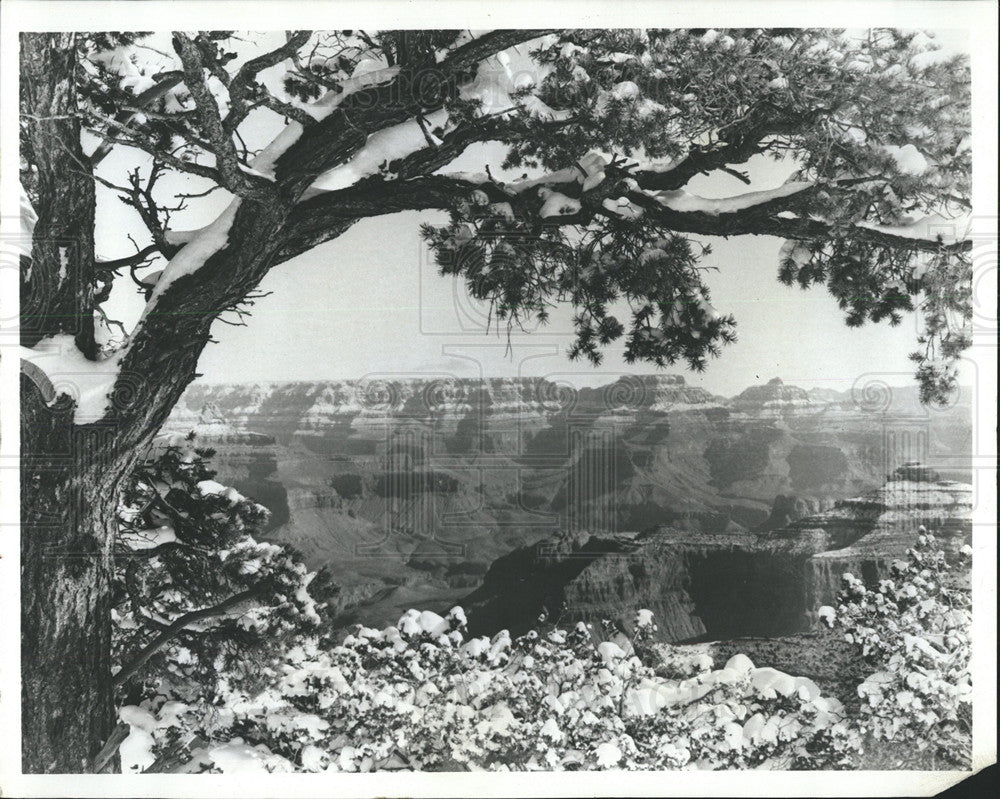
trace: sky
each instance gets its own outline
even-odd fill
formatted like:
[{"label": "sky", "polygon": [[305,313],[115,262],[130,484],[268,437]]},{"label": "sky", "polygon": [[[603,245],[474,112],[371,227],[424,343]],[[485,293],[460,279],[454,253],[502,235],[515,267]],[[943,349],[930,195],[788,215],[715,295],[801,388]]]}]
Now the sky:
[{"label": "sky", "polygon": [[[726,396],[775,377],[800,386],[849,390],[856,382],[877,379],[896,386],[912,383],[913,367],[906,355],[915,348],[919,320],[911,313],[896,329],[884,324],[847,328],[837,304],[823,286],[806,291],[777,281],[779,240],[772,237],[703,238],[714,251],[702,262],[719,270],[706,275],[716,309],[736,316],[738,339],[700,375],[679,364],[662,371],[653,365],[623,363],[623,340],[609,346],[600,368],[565,357],[572,339],[569,307],[558,308],[547,327],[513,335],[509,345],[505,331],[486,330],[486,308],[470,298],[459,280],[439,276],[430,253],[417,234],[421,221],[443,221],[443,214],[411,212],[362,221],[338,239],[271,270],[259,289],[271,295],[256,301],[246,328],[217,323],[198,368],[204,382],[259,382],[391,377],[494,377],[545,376],[578,385],[605,384],[623,373],[684,375],[689,383]],[[749,188],[730,176],[698,177],[687,189],[702,196],[722,196],[781,185],[791,167],[759,159],[747,165],[755,184]],[[103,190],[97,242],[106,258],[122,256],[123,230],[132,225],[111,193]],[[475,145],[446,171],[481,170],[486,162],[496,166],[503,157],[498,145]],[[118,317],[126,321],[138,305],[128,286],[126,298],[118,288],[112,304]],[[219,193],[203,202],[196,214],[202,218],[225,206]],[[123,152],[105,160],[105,171],[118,171],[131,156]],[[256,147],[265,144],[275,129],[261,124]],[[202,225],[190,214],[177,217],[188,226]]]}]

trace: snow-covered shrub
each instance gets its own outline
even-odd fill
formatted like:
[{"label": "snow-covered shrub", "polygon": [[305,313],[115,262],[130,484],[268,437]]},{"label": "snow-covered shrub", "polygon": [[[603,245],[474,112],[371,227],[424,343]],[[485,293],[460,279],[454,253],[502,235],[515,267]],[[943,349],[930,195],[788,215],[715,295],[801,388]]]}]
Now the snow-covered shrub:
[{"label": "snow-covered shrub", "polygon": [[320,622],[317,605],[307,590],[312,576],[289,548],[257,540],[269,510],[216,480],[207,463],[213,451],[196,447],[193,437],[174,440],[136,469],[124,487],[115,552],[116,564],[112,614],[114,659],[130,678],[129,694],[157,689],[158,682],[168,677],[178,683],[188,680],[214,687],[217,672],[257,679],[257,664],[282,647],[282,637],[312,629]]},{"label": "snow-covered shrub", "polygon": [[890,577],[870,587],[851,574],[845,574],[837,608],[821,607],[819,616],[830,625],[842,629],[846,640],[857,645],[866,661],[876,670],[858,688],[861,705],[857,724],[869,742],[891,742],[903,744],[892,749],[893,764],[914,767],[968,767],[971,748],[972,686],[970,668],[971,592],[966,580],[971,548],[963,547],[956,562],[950,562],[933,535],[920,528],[916,547],[907,550],[907,560],[893,563]]},{"label": "snow-covered shrub", "polygon": [[[199,737],[187,769],[233,770],[233,763],[212,753],[233,743],[255,767],[309,771],[472,770],[834,768],[850,764],[854,747],[841,703],[823,695],[811,680],[756,666],[746,656],[736,655],[719,670],[706,669],[687,679],[663,678],[626,647],[610,641],[596,642],[588,625],[530,633],[513,640],[506,630],[492,637],[465,638],[465,615],[456,607],[446,616],[412,610],[383,631],[361,626],[338,646],[324,647],[314,638],[302,637],[271,669],[273,680],[257,694],[222,679],[214,699],[177,722]],[[650,614],[643,614],[636,641],[652,623]],[[152,736],[157,743],[169,733],[154,723]],[[162,712],[153,701],[145,709]]]}]

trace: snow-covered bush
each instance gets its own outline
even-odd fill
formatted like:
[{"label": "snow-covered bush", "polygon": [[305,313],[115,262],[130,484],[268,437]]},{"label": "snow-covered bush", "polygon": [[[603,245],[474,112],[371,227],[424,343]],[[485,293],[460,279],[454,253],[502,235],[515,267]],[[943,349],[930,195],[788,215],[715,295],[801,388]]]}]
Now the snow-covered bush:
[{"label": "snow-covered bush", "polygon": [[845,574],[836,612],[827,606],[819,610],[822,620],[843,630],[846,640],[857,645],[868,664],[877,669],[857,689],[862,704],[857,722],[871,749],[881,742],[900,743],[889,756],[894,765],[917,767],[968,767],[971,748],[972,686],[970,668],[971,592],[966,580],[971,548],[963,547],[956,562],[950,562],[933,535],[920,528],[916,547],[907,550],[907,560],[893,563],[890,577],[868,587],[852,574]]},{"label": "snow-covered bush", "polygon": [[[256,679],[256,662],[272,655],[284,636],[312,629],[321,621],[308,588],[312,576],[289,548],[256,540],[270,512],[234,489],[218,483],[206,462],[214,452],[196,446],[193,437],[177,437],[134,471],[124,488],[115,550],[116,564],[112,614],[114,655],[123,681],[126,676],[152,691],[167,674],[174,680],[194,680],[213,686],[217,671]],[[131,693],[142,688],[133,683]]]},{"label": "snow-covered bush", "polygon": [[[446,616],[412,610],[385,630],[360,627],[336,646],[324,647],[314,638],[303,638],[272,666],[273,681],[256,694],[222,679],[213,700],[178,717],[177,705],[160,698],[128,713],[142,714],[149,736],[143,756],[177,738],[177,726],[199,736],[186,769],[228,771],[249,767],[272,770],[363,772],[388,769],[465,770],[834,768],[850,764],[855,747],[839,701],[824,696],[811,680],[756,666],[742,654],[732,658],[720,669],[707,668],[686,679],[663,678],[637,657],[628,642],[595,641],[587,624],[514,638],[504,631],[492,637],[465,638],[465,615],[456,607]],[[641,612],[637,641],[652,622],[651,614]]]}]

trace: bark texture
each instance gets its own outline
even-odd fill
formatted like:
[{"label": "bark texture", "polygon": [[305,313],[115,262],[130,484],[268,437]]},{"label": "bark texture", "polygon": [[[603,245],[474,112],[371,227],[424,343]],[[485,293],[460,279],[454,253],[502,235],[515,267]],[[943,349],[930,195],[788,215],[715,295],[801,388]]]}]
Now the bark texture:
[{"label": "bark texture", "polygon": [[[90,770],[90,760],[114,727],[114,709],[110,683],[110,590],[114,484],[122,469],[111,458],[114,430],[72,425],[72,410],[65,397],[51,406],[38,383],[21,374],[21,491],[22,763],[25,772],[77,772]],[[20,45],[22,133],[22,159],[27,167],[24,181],[38,216],[29,257],[22,260],[22,343],[29,347],[47,335],[72,334],[81,353],[93,358],[94,246],[95,189],[82,149],[75,88],[76,55],[74,34],[23,34]]]},{"label": "bark texture", "polygon": [[110,654],[111,633],[110,614],[111,547],[114,505],[106,500],[113,495],[117,469],[109,457],[113,430],[71,425],[71,407],[64,400],[50,409],[33,381],[21,375],[22,462],[21,485],[22,762],[25,773],[58,773],[90,771],[90,760],[114,728]]},{"label": "bark texture", "polygon": [[32,258],[22,263],[21,322],[22,344],[30,347],[49,334],[66,333],[74,335],[78,348],[88,357],[94,358],[94,224],[95,186],[88,161],[82,149],[75,82],[77,65],[74,33],[40,34],[22,34],[20,54],[21,149],[23,158],[31,167],[24,179],[38,217],[31,246]]}]

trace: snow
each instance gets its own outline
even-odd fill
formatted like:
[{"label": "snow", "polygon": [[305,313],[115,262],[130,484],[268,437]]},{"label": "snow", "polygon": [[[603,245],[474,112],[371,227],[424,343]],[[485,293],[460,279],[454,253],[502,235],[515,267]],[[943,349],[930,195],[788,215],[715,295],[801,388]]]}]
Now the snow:
[{"label": "snow", "polygon": [[263,743],[252,747],[246,744],[240,738],[236,738],[225,744],[210,747],[207,752],[216,767],[224,773],[240,773],[255,772],[266,773],[274,771],[290,772],[294,768],[286,759],[272,753]]},{"label": "snow", "polygon": [[607,198],[602,202],[602,206],[608,211],[622,218],[629,219],[637,219],[643,215],[644,209],[634,205],[626,198],[619,198],[617,199]]},{"label": "snow", "polygon": [[508,221],[514,221],[515,216],[511,203],[505,202],[494,203],[489,206],[490,211],[496,216],[504,219]]},{"label": "snow", "polygon": [[[383,62],[379,62],[368,59],[360,62],[351,78],[341,83],[339,92],[330,91],[306,109],[317,121],[324,119],[343,103],[346,98],[359,91],[376,86],[391,80],[399,74],[400,67],[385,67]],[[361,65],[369,62],[363,69]]]},{"label": "snow", "polygon": [[881,148],[895,161],[897,168],[901,174],[916,176],[924,174],[929,167],[927,160],[911,142],[903,146],[885,145]]},{"label": "snow", "polygon": [[802,267],[808,264],[812,258],[812,254],[809,248],[805,243],[795,240],[786,240],[779,251],[779,261],[782,262],[789,260],[793,261],[797,266]]},{"label": "snow", "polygon": [[571,42],[567,42],[562,45],[560,49],[560,56],[564,58],[571,58],[575,53],[587,54],[588,52],[585,48]]},{"label": "snow", "polygon": [[967,229],[969,222],[969,216],[963,216],[950,219],[933,214],[910,222],[898,225],[882,225],[875,223],[863,221],[856,223],[856,227],[867,229],[895,236],[914,239],[925,239],[936,240],[939,236],[944,243],[955,243],[963,238],[962,231]]},{"label": "snow", "polygon": [[119,747],[119,752],[123,773],[140,772],[152,765],[156,761],[152,751],[155,744],[153,736],[145,730],[138,727],[132,727],[129,734]]},{"label": "snow", "polygon": [[590,151],[585,155],[579,159],[578,164],[588,177],[598,174],[603,174],[608,161],[603,154],[597,151]]},{"label": "snow", "polygon": [[378,72],[387,67],[386,63],[383,59],[367,58],[363,58],[358,61],[351,75],[352,79],[358,78]]},{"label": "snow", "polygon": [[595,749],[595,754],[598,765],[602,768],[611,768],[617,765],[622,760],[623,754],[620,749],[616,744],[609,742],[604,742]]},{"label": "snow", "polygon": [[310,744],[304,747],[300,755],[300,759],[303,766],[307,771],[314,772],[321,771],[328,764],[328,756],[324,751],[315,745]]},{"label": "snow", "polygon": [[567,216],[577,213],[582,209],[579,200],[574,199],[553,190],[546,188],[539,189],[539,196],[543,198],[544,202],[540,211],[541,218],[547,218],[557,216]]},{"label": "snow", "polygon": [[130,733],[118,748],[124,773],[140,772],[152,765],[156,759],[153,753],[155,742],[154,736],[157,731],[178,726],[179,716],[189,709],[188,705],[177,701],[169,701],[160,708],[159,717],[146,708],[135,705],[130,705],[119,708],[119,719],[130,727]]},{"label": "snow", "polygon": [[[366,144],[348,161],[320,175],[310,187],[311,191],[331,191],[346,188],[367,177],[377,174],[381,166],[402,158],[428,145],[420,124],[414,118],[377,132],[368,137]],[[428,129],[445,126],[448,118],[447,111],[441,110],[425,116]]]},{"label": "snow", "polygon": [[[479,101],[481,111],[485,114],[497,114],[516,110],[517,104],[511,94],[529,87],[540,85],[554,69],[553,64],[540,64],[527,55],[540,44],[544,45],[544,39],[537,39],[503,51],[483,61],[472,80],[458,88],[461,99]],[[540,118],[557,119],[567,119],[570,112],[554,110],[534,95],[529,95],[519,101],[529,113]]]},{"label": "snow", "polygon": [[727,661],[724,667],[726,669],[731,669],[740,672],[752,672],[756,667],[750,658],[743,654],[736,654]]},{"label": "snow", "polygon": [[[54,395],[52,401],[64,394],[74,399],[76,403],[74,421],[79,424],[95,421],[103,417],[109,405],[109,397],[118,378],[124,351],[120,351],[102,360],[90,361],[77,349],[72,335],[61,334],[41,340],[32,348],[20,348],[20,358],[30,363],[47,377]],[[47,393],[45,386],[42,393]]]},{"label": "snow", "polygon": [[557,722],[553,718],[549,718],[544,723],[539,730],[540,736],[556,743],[560,742],[566,737],[560,729]]},{"label": "snow", "polygon": [[20,184],[20,224],[19,237],[14,243],[14,247],[20,255],[30,257],[31,253],[34,230],[38,217],[24,188]]},{"label": "snow", "polygon": [[119,711],[119,717],[121,721],[133,727],[149,732],[153,731],[158,727],[158,722],[154,714],[144,708],[133,705],[121,707]]},{"label": "snow", "polygon": [[615,661],[624,658],[626,654],[623,649],[613,642],[609,641],[604,641],[597,646],[598,652],[605,664],[613,663]]},{"label": "snow", "polygon": [[943,63],[949,60],[953,56],[947,51],[943,49],[929,49],[922,52],[918,53],[910,57],[908,63],[913,70],[921,71]]},{"label": "snow", "polygon": [[484,172],[455,172],[446,174],[446,176],[452,179],[480,185],[489,182],[489,176]]},{"label": "snow", "polygon": [[633,100],[639,97],[640,90],[637,84],[632,81],[623,81],[614,85],[611,92],[614,97],[620,100]]},{"label": "snow", "polygon": [[683,190],[662,191],[652,194],[663,205],[675,211],[687,213],[703,213],[715,216],[742,211],[767,202],[791,196],[811,188],[814,184],[810,181],[791,181],[773,189],[746,193],[726,198],[712,199],[690,194]]},{"label": "snow", "polygon": [[521,103],[525,110],[527,110],[531,116],[550,121],[564,121],[570,118],[571,114],[570,110],[557,110],[553,109],[543,101],[534,95],[530,95],[521,99]]},{"label": "snow", "polygon": [[151,549],[166,543],[178,541],[174,528],[168,525],[134,532],[123,533],[120,538],[131,550],[142,550]]},{"label": "snow", "polygon": [[193,235],[185,245],[168,263],[152,292],[143,314],[144,318],[171,284],[180,278],[194,273],[199,269],[215,254],[225,248],[229,237],[229,233],[242,200],[237,198],[210,224]]},{"label": "snow", "polygon": [[604,181],[605,177],[604,170],[588,175],[585,179],[582,186],[582,191],[586,192],[594,188]]},{"label": "snow", "polygon": [[505,702],[500,702],[483,711],[483,720],[476,725],[477,732],[483,735],[496,734],[503,735],[509,732],[510,728],[517,724],[517,720]]},{"label": "snow", "polygon": [[799,687],[796,678],[770,667],[756,668],[752,674],[752,683],[755,690],[764,698],[772,698],[779,694],[788,697],[795,693]]},{"label": "snow", "polygon": [[246,497],[235,489],[221,484],[214,480],[203,480],[198,483],[197,487],[202,496],[206,496],[213,495],[220,496],[224,499],[231,505],[246,501]]},{"label": "snow", "polygon": [[142,76],[133,60],[133,54],[130,47],[124,45],[108,50],[100,50],[88,54],[87,59],[94,64],[99,64],[108,71],[119,76],[119,86],[126,87],[132,85],[141,80]]},{"label": "snow", "polygon": [[444,635],[448,630],[450,626],[448,622],[438,614],[428,611],[418,611],[410,608],[400,619],[396,626],[403,633],[410,636],[424,634],[436,637]]},{"label": "snow", "polygon": [[540,186],[566,184],[577,182],[581,179],[580,171],[574,167],[562,169],[533,178],[529,179],[516,181],[508,185],[515,194],[520,194],[534,187]]}]

